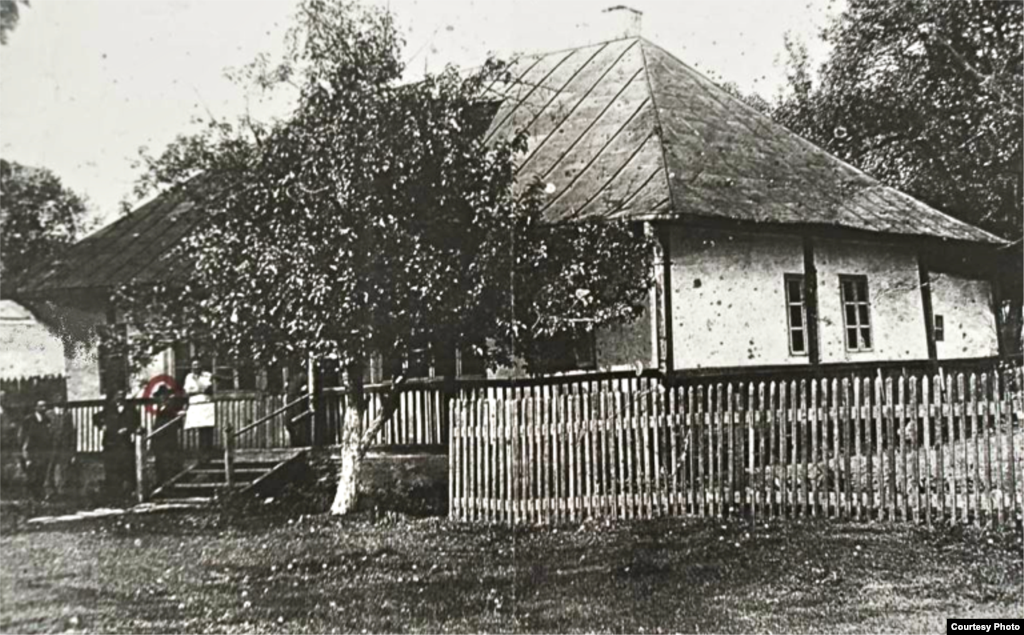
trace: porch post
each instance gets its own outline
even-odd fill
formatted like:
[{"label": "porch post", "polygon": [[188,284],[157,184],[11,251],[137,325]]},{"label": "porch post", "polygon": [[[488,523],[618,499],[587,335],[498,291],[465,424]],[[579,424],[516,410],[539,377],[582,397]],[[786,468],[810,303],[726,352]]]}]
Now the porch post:
[{"label": "porch post", "polygon": [[817,366],[820,362],[820,354],[818,330],[818,286],[817,273],[814,255],[814,245],[813,238],[805,234],[802,239],[804,263],[805,293],[806,330],[808,342],[808,357],[810,365]]},{"label": "porch post", "polygon": [[234,458],[234,434],[232,422],[228,420],[222,428],[222,436],[224,455],[225,483],[230,493],[233,484]]},{"label": "porch post", "polygon": [[[671,226],[662,224],[658,228],[657,236],[660,247],[660,254],[662,269],[660,273],[661,292],[663,297],[660,309],[659,331],[657,335],[664,345],[663,352],[664,356],[663,367],[666,379],[670,376],[674,368],[674,358],[672,312],[672,303],[673,299],[671,269]],[[655,266],[658,264],[656,257]]]},{"label": "porch post", "polygon": [[144,503],[147,495],[145,479],[146,445],[146,435],[145,428],[135,434],[135,466],[136,488],[136,498],[138,503]]},{"label": "porch post", "polygon": [[922,301],[928,357],[931,362],[937,362],[937,347],[935,337],[935,326],[930,273],[924,253],[918,253],[919,274],[920,286]]},{"label": "porch post", "polygon": [[309,418],[310,442],[311,446],[318,447],[320,439],[318,420],[318,406],[316,397],[317,393],[316,381],[315,360],[312,354],[309,354],[307,360],[307,382],[308,404],[310,412]]}]

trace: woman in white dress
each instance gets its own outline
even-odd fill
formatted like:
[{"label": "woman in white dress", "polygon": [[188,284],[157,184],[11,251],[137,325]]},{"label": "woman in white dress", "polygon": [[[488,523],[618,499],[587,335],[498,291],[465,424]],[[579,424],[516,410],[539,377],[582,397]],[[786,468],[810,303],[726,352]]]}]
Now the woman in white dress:
[{"label": "woman in white dress", "polygon": [[211,397],[212,387],[212,373],[202,370],[199,360],[195,359],[191,364],[191,371],[186,375],[183,388],[188,398],[188,405],[184,426],[184,430],[195,429],[198,433],[200,454],[205,457],[211,454],[213,447],[213,438],[215,421],[214,414],[214,404]]}]

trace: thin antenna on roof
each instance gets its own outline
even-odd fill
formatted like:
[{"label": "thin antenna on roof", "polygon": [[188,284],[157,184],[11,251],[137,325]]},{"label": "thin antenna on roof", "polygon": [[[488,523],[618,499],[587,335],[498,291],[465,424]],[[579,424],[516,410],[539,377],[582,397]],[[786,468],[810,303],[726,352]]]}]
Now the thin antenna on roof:
[{"label": "thin antenna on roof", "polygon": [[626,5],[616,5],[604,9],[602,13],[611,14],[618,20],[613,35],[616,37],[637,37],[642,35],[642,12]]}]

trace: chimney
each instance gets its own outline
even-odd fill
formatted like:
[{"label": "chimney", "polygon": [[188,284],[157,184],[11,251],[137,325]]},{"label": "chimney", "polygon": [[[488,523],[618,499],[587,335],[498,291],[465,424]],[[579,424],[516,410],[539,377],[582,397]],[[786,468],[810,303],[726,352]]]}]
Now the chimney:
[{"label": "chimney", "polygon": [[642,35],[642,12],[626,5],[615,5],[602,10],[607,16],[611,23],[611,36],[614,38],[637,37]]}]

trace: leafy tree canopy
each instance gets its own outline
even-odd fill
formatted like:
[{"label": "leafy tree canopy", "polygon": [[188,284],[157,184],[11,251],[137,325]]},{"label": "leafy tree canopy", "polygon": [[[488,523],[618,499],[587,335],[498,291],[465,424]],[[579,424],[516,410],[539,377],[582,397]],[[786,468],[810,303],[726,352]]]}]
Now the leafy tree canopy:
[{"label": "leafy tree canopy", "polygon": [[1021,239],[1024,213],[1024,67],[1024,4],[1016,2],[921,0],[850,0],[847,8],[822,35],[834,47],[816,82],[812,81],[805,49],[790,41],[791,66],[789,94],[773,110],[774,119],[883,181],[955,216],[1013,240]]},{"label": "leafy tree canopy", "polygon": [[0,272],[6,296],[17,284],[19,279],[34,266],[53,261],[87,229],[87,209],[84,200],[64,186],[59,178],[47,169],[23,166],[0,158]]},{"label": "leafy tree canopy", "polygon": [[9,34],[18,24],[20,16],[20,12],[19,3],[28,7],[28,0],[0,0],[0,44],[7,44]]},{"label": "leafy tree canopy", "polygon": [[232,126],[214,121],[203,133],[180,140],[150,162],[150,183],[175,187],[195,199],[204,217],[181,250],[180,263],[189,272],[183,285],[123,289],[121,303],[135,327],[134,351],[146,353],[182,337],[209,344],[226,357],[259,362],[305,355],[337,359],[346,371],[347,388],[338,491],[332,510],[343,514],[355,506],[357,473],[370,439],[393,413],[398,401],[394,388],[375,421],[366,421],[362,371],[376,353],[393,369],[426,343],[451,352],[455,346],[498,344],[492,363],[535,353],[537,340],[637,316],[645,303],[653,247],[626,224],[593,222],[554,226],[542,222],[543,189],[537,183],[517,184],[514,156],[525,149],[523,136],[486,144],[483,137],[496,105],[487,101],[494,83],[511,81],[505,65],[492,60],[468,75],[450,69],[412,84],[402,84],[401,42],[389,14],[342,1],[304,0],[291,36],[292,52],[281,66],[261,64],[253,76],[264,86],[285,83],[297,91],[295,111],[283,121]]},{"label": "leafy tree canopy", "polygon": [[537,350],[536,340],[636,317],[646,298],[652,246],[625,224],[584,222],[560,226],[543,224],[540,213],[545,194],[537,184],[517,184],[514,156],[525,148],[523,137],[485,144],[482,138],[496,105],[487,101],[494,83],[511,81],[505,64],[492,60],[472,73],[451,70],[403,85],[402,43],[389,14],[347,2],[305,0],[289,38],[291,52],[281,65],[258,64],[250,75],[264,86],[286,85],[297,94],[295,112],[279,122],[259,123],[247,119],[234,125],[214,121],[200,134],[182,138],[150,162],[146,184],[178,189],[197,200],[205,217],[179,254],[189,280],[178,287],[124,289],[122,299],[140,334],[136,347],[150,352],[174,338],[203,339],[225,356],[264,362],[299,353],[338,358],[355,381],[374,352],[393,365],[428,340],[445,347],[496,342],[501,348],[493,363]]}]

